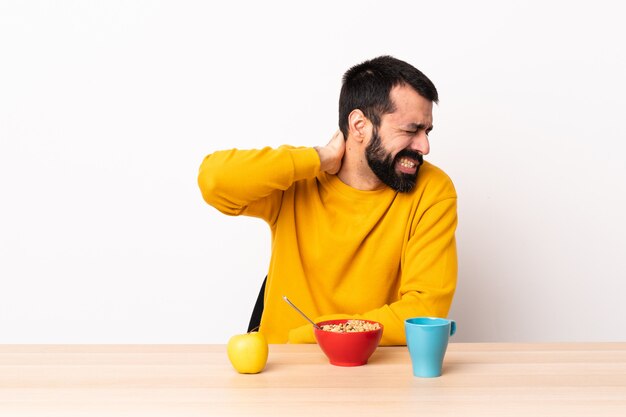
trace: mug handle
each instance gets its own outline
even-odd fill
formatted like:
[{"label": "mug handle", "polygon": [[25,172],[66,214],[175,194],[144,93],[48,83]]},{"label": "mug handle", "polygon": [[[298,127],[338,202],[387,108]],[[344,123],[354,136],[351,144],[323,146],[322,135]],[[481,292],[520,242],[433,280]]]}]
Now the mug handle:
[{"label": "mug handle", "polygon": [[451,323],[450,330],[450,336],[454,335],[456,332],[456,322],[454,320],[450,320],[450,325]]}]

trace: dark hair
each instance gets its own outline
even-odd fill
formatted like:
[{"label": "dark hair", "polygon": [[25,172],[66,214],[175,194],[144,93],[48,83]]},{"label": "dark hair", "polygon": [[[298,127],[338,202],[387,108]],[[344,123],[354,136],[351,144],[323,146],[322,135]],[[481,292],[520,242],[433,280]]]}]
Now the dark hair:
[{"label": "dark hair", "polygon": [[396,86],[405,84],[411,86],[418,94],[434,103],[438,103],[438,93],[433,83],[418,69],[405,62],[390,56],[381,56],[353,66],[345,73],[342,80],[342,86],[339,101],[339,127],[347,140],[348,134],[348,116],[355,109],[360,109],[375,127],[379,127],[381,115],[395,111],[394,105],[389,96],[391,89]]}]

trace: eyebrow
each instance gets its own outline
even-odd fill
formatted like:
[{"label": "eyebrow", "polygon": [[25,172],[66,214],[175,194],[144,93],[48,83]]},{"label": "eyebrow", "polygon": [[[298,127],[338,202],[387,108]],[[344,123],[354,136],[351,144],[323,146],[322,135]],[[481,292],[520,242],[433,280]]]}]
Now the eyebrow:
[{"label": "eyebrow", "polygon": [[411,123],[404,126],[406,130],[413,130],[417,131],[421,130],[425,130],[429,132],[433,130],[433,126],[428,126],[424,124]]}]

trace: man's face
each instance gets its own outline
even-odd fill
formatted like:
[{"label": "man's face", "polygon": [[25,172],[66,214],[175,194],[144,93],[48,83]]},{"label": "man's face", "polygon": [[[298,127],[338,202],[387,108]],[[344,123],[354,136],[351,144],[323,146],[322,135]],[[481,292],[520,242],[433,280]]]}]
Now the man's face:
[{"label": "man's face", "polygon": [[410,192],[415,186],[419,169],[423,161],[422,155],[419,152],[408,149],[403,149],[394,156],[389,153],[383,148],[381,139],[378,133],[378,128],[374,128],[370,142],[366,149],[366,156],[369,167],[380,180],[385,184],[396,191],[401,192]]},{"label": "man's face", "polygon": [[410,192],[416,184],[418,172],[423,160],[422,155],[429,154],[429,147],[428,134],[432,128],[432,102],[422,97],[409,86],[397,86],[392,89],[390,96],[397,109],[392,113],[386,114],[381,117],[380,127],[374,127],[370,141],[366,148],[365,154],[369,167],[379,180],[391,188],[399,192]]}]

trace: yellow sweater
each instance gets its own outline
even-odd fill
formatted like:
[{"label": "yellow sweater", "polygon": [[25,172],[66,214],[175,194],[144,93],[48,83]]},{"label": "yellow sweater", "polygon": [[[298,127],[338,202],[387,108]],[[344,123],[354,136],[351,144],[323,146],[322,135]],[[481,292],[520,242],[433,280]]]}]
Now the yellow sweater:
[{"label": "yellow sweater", "polygon": [[378,321],[384,325],[382,345],[406,345],[403,320],[410,317],[423,316],[445,317],[449,311],[456,285],[457,261],[454,233],[457,221],[455,188],[445,172],[426,162],[421,166],[416,187],[409,193],[398,193],[387,187],[372,191],[360,191],[345,184],[336,176],[320,172],[320,161],[315,149],[283,146],[275,149],[219,151],[207,156],[201,165],[198,180],[205,201],[225,214],[255,216],[263,219],[270,225],[272,237],[272,251],[264,299],[264,308],[259,331],[265,335],[270,343],[315,343],[312,327],[281,298],[285,295],[316,321],[339,318],[360,318]]}]

